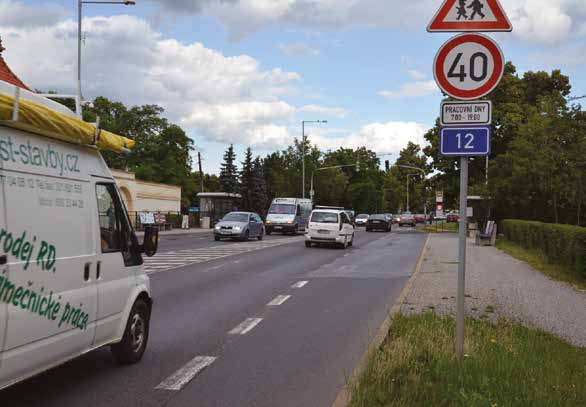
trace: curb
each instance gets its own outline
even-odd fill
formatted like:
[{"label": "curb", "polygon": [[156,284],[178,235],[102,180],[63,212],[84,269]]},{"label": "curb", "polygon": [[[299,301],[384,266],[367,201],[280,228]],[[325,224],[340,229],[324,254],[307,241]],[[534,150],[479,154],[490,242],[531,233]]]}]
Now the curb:
[{"label": "curb", "polygon": [[[368,357],[371,350],[381,345],[388,336],[391,328],[393,316],[400,312],[401,307],[405,299],[411,290],[414,283],[415,278],[420,272],[424,256],[428,250],[428,245],[431,235],[429,232],[416,265],[413,273],[390,310],[387,316],[380,327],[368,348],[360,359],[351,376],[348,382],[355,382],[360,376],[364,370],[368,361]],[[331,407],[347,407],[350,401],[350,395],[346,384],[343,389],[341,389]]]}]

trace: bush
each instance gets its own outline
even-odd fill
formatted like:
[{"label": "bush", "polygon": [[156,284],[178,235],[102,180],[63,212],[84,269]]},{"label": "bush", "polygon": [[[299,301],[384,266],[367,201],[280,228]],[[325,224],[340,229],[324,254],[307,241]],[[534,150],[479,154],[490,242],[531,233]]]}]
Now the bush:
[{"label": "bush", "polygon": [[571,271],[581,278],[586,280],[586,228],[582,227],[574,226],[515,220],[504,220],[502,223],[502,231],[507,239],[529,250],[536,250],[542,253],[546,257],[549,262],[566,266]]}]

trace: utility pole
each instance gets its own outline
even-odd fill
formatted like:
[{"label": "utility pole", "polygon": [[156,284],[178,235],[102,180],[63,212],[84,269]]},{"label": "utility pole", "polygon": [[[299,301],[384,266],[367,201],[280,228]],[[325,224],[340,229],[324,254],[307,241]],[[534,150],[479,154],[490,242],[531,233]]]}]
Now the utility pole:
[{"label": "utility pole", "polygon": [[306,172],[305,161],[306,150],[307,138],[305,132],[305,123],[327,124],[329,122],[325,120],[318,120],[316,121],[302,121],[302,198],[305,199],[306,188],[305,187],[305,176]]},{"label": "utility pole", "polygon": [[201,191],[203,194],[204,190],[204,177],[202,169],[202,165],[201,154],[198,150],[198,162],[200,178],[201,187]]}]

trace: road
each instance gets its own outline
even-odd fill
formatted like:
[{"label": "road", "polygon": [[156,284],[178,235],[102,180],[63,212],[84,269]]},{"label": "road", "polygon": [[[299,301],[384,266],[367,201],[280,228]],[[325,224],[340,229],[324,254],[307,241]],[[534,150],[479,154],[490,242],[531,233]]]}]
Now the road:
[{"label": "road", "polygon": [[122,367],[113,362],[108,349],[98,350],[0,393],[0,399],[6,406],[173,406],[256,406],[319,406],[330,406],[351,373],[414,269],[424,243],[425,235],[409,228],[388,234],[357,232],[356,246],[345,251],[328,248],[305,249],[302,237],[271,236],[260,242],[214,242],[210,235],[169,236],[161,240],[159,253],[146,265],[151,277],[154,305],[148,349],[140,364]]}]

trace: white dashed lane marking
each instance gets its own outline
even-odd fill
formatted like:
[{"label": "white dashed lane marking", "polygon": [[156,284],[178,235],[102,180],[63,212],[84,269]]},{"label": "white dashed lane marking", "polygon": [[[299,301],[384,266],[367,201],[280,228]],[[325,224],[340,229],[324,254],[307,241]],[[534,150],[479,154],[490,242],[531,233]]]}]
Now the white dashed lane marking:
[{"label": "white dashed lane marking", "polygon": [[145,258],[144,263],[144,269],[147,274],[152,274],[171,270],[195,264],[203,263],[219,259],[251,252],[297,242],[304,240],[304,237],[296,237],[298,238],[278,239],[266,241],[244,242],[211,247],[169,252],[159,254],[151,258]]},{"label": "white dashed lane marking", "polygon": [[262,318],[247,318],[246,320],[237,326],[229,332],[229,334],[234,335],[244,335],[246,334],[256,327],[262,320]]},{"label": "white dashed lane marking", "polygon": [[217,358],[210,356],[197,356],[184,366],[159,384],[156,388],[160,390],[179,391],[197,375],[207,367],[211,365]]},{"label": "white dashed lane marking", "polygon": [[303,288],[307,283],[308,285],[308,281],[300,281],[294,284],[293,284],[291,288],[296,289]]},{"label": "white dashed lane marking", "polygon": [[281,305],[287,301],[291,296],[292,295],[280,295],[276,297],[273,300],[267,304],[267,306],[277,306]]}]

